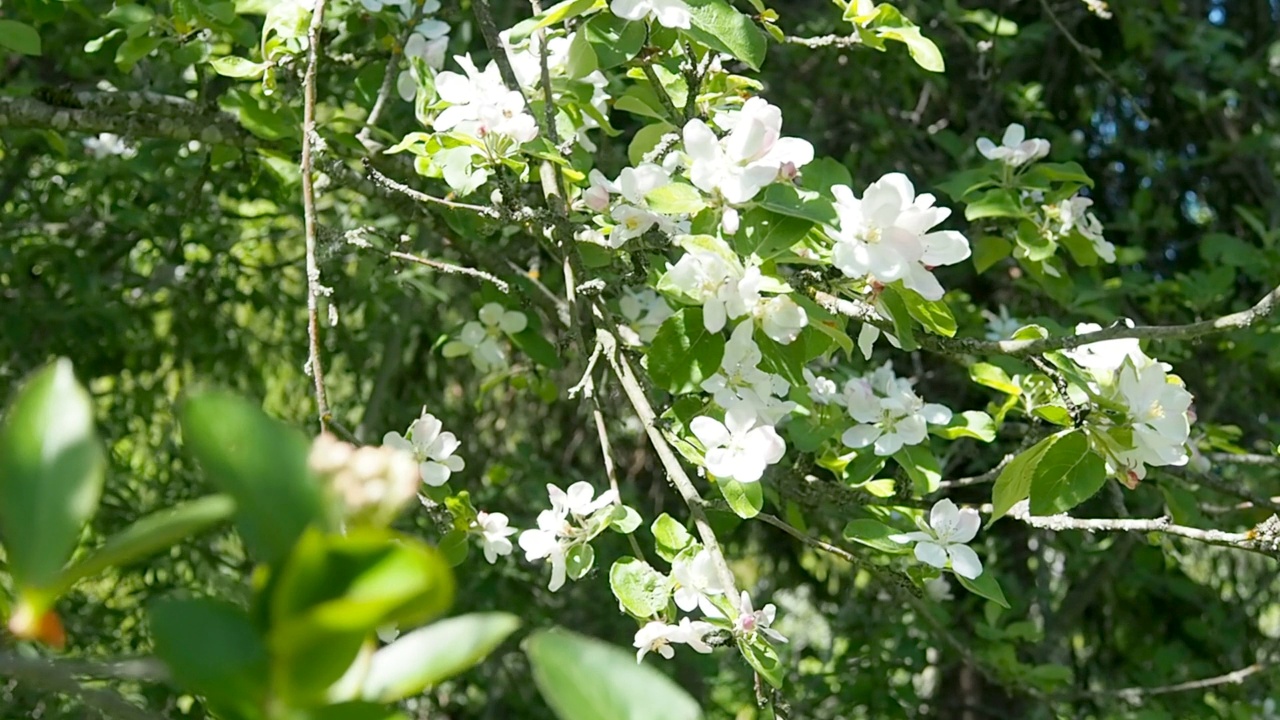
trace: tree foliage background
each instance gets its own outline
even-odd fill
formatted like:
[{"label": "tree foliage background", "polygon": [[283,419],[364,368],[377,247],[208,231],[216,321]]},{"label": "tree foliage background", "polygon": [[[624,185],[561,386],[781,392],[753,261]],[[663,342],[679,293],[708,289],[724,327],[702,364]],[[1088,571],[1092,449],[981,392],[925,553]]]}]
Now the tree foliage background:
[{"label": "tree foliage background", "polygon": [[[94,544],[144,514],[209,492],[177,433],[175,406],[198,388],[224,387],[261,400],[268,413],[314,430],[299,175],[301,67],[283,67],[274,99],[196,62],[224,43],[248,55],[262,18],[247,13],[217,32],[175,23],[184,3],[2,1],[0,16],[38,26],[44,52],[31,56],[0,48],[0,380],[7,395],[19,379],[57,355],[69,357],[92,392],[110,459],[105,495],[86,542]],[[906,0],[899,5],[938,44],[948,64],[943,75],[860,46],[773,45],[760,79],[795,133],[849,167],[859,188],[890,170],[902,170],[927,190],[975,159],[974,140],[1020,121],[1097,181],[1091,195],[1120,256],[1114,267],[1074,269],[1069,295],[1029,282],[1012,262],[978,277],[967,263],[942,271],[961,327],[980,335],[984,308],[1068,328],[1078,321],[1189,322],[1250,306],[1280,277],[1280,196],[1276,189],[1280,8],[1265,0],[1125,0],[1105,19],[1077,0]],[[769,525],[713,515],[739,578],[779,605],[791,718],[1266,718],[1280,627],[1280,591],[1274,559],[1157,535],[1056,533],[1005,520],[981,534],[981,551],[1014,605],[1009,611],[961,591],[925,619],[859,568],[825,555]],[[322,334],[332,418],[365,442],[408,424],[425,405],[459,435],[468,464],[461,481],[478,507],[502,508],[520,525],[531,525],[546,483],[600,482],[602,461],[589,414],[567,394],[584,366],[543,308],[524,301],[566,362],[558,371],[521,364],[482,385],[470,366],[441,358],[439,346],[492,292],[468,276],[443,273],[349,244],[343,234],[363,226],[386,247],[468,265],[511,279],[535,276],[558,292],[558,272],[526,234],[473,232],[457,214],[419,205],[366,179],[357,134],[377,93],[400,26],[356,9],[328,23],[320,91],[320,273],[331,292]],[[1212,461],[1207,471],[1154,472],[1133,492],[1110,486],[1084,506],[1106,517],[1160,517],[1208,527],[1250,528],[1275,511],[1280,465],[1275,453],[1280,336],[1266,323],[1260,329],[1159,346],[1196,395],[1197,445]],[[135,657],[152,651],[141,613],[154,598],[195,592],[243,596],[251,564],[232,532],[222,529],[78,588],[60,606],[72,658]],[[460,608],[518,611],[529,627],[558,624],[629,646],[606,583],[598,578],[548,593],[541,568],[516,560],[487,565],[474,552],[458,572]],[[422,718],[549,718],[514,644],[412,706]],[[648,517],[682,511],[617,388],[605,387],[624,499]],[[665,668],[701,700],[710,717],[756,718],[752,674],[736,655],[680,656]],[[189,98],[193,111],[162,119],[130,107],[88,106],[100,127],[67,129],[56,120],[19,122],[8,98],[38,98],[52,107],[77,107],[106,88]],[[991,399],[957,362],[917,353],[909,359],[925,395],[951,407],[981,408]],[[4,717],[84,718],[78,701],[16,680],[0,686]],[[811,37],[849,32],[829,1],[772,2],[788,35]],[[110,684],[169,717],[204,717],[203,705],[166,684],[115,679]],[[945,460],[944,478],[981,475],[1020,443],[1004,436],[991,446],[959,443]],[[486,54],[466,0],[446,2],[438,17],[451,25],[450,54]],[[377,138],[386,146],[416,127],[412,105],[392,97]],[[116,128],[137,152],[96,157],[82,141]],[[626,137],[601,140],[596,165],[616,170],[626,164]],[[433,541],[441,535],[431,513],[414,511],[398,525]],[[373,155],[374,166],[411,184],[423,182],[393,156]],[[525,2],[496,3],[501,28],[531,14]],[[1180,690],[1176,685],[1255,667],[1236,681]],[[596,548],[605,561],[627,552],[619,535]],[[958,501],[986,502],[988,489],[978,486],[953,491]],[[1247,453],[1252,462],[1217,461],[1223,453]],[[208,121],[220,111],[238,120],[224,127]]]}]

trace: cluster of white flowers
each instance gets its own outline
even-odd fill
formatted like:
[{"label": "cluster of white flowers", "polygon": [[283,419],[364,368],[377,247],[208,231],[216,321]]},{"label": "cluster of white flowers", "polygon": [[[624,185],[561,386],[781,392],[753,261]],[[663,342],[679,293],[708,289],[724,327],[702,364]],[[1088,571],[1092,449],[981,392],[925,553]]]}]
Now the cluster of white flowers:
[{"label": "cluster of white flowers", "polygon": [[892,541],[900,543],[915,543],[914,553],[918,561],[943,570],[950,560],[952,570],[958,575],[971,580],[981,575],[983,570],[980,558],[967,544],[975,538],[981,523],[979,513],[971,508],[959,509],[950,499],[943,499],[935,504],[931,510],[928,522],[918,520],[919,531],[889,536]]},{"label": "cluster of white flowers", "polygon": [[[418,24],[413,29],[401,50],[406,58],[418,58],[434,71],[440,70],[444,65],[449,42],[450,25],[432,16],[440,10],[441,5],[439,0],[423,0]],[[414,100],[419,89],[419,83],[410,70],[406,69],[399,74],[397,81],[397,90],[402,99],[409,102]],[[361,0],[366,8],[376,12],[386,5],[396,5],[405,19],[412,19],[413,13],[412,2],[385,3],[375,0]]]},{"label": "cluster of white flowers", "polygon": [[601,229],[586,233],[583,238],[614,249],[622,247],[627,241],[641,236],[655,227],[667,235],[688,231],[689,225],[687,217],[660,214],[649,209],[645,195],[671,183],[670,171],[665,167],[650,162],[623,169],[616,180],[609,180],[598,170],[592,170],[589,176],[590,186],[582,196],[586,206],[600,213],[595,219]]},{"label": "cluster of white flowers", "polygon": [[718,138],[708,125],[699,119],[690,120],[683,129],[684,148],[689,158],[689,178],[694,185],[705,192],[719,195],[728,203],[736,205],[752,201],[764,187],[780,179],[789,180],[795,178],[799,169],[813,160],[815,151],[809,141],[781,136],[782,119],[781,110],[758,96],[747,100],[739,111],[717,114],[716,123],[730,130],[724,138]]},{"label": "cluster of white flowers", "polygon": [[639,290],[630,290],[619,300],[619,308],[627,324],[619,327],[622,340],[632,346],[640,346],[650,343],[656,335],[663,322],[674,314],[674,311],[662,296],[647,287]]},{"label": "cluster of white flowers", "polygon": [[616,15],[626,20],[637,21],[652,18],[665,27],[683,29],[691,28],[692,13],[685,0],[611,0],[610,9]]},{"label": "cluster of white flowers", "polygon": [[441,100],[449,104],[433,120],[434,129],[441,132],[454,131],[482,140],[494,135],[510,138],[521,144],[536,138],[538,131],[536,121],[527,111],[524,97],[519,91],[508,89],[503,82],[497,63],[491,60],[482,72],[467,54],[453,59],[463,69],[464,75],[448,70],[436,76],[436,90]]},{"label": "cluster of white flowers", "polygon": [[521,312],[507,309],[497,303],[486,303],[479,312],[479,321],[469,321],[463,327],[458,339],[446,343],[442,350],[446,358],[469,356],[476,368],[483,373],[504,368],[507,364],[507,355],[501,340],[502,335],[513,335],[524,331],[528,324],[528,318]]},{"label": "cluster of white flowers", "polygon": [[[1131,439],[1109,433],[1117,447],[1107,452],[1108,468],[1132,488],[1145,476],[1147,466],[1183,466],[1189,461],[1187,445],[1190,433],[1192,396],[1178,377],[1167,374],[1172,366],[1149,357],[1142,350],[1137,338],[1121,338],[1084,345],[1064,353],[1078,365],[1091,373],[1096,384],[1092,389],[1113,405],[1123,409],[1123,417],[1111,420],[1090,419],[1097,426],[1131,430]],[[1084,322],[1076,327],[1077,335],[1099,331],[1101,326]]]},{"label": "cluster of white flowers", "polygon": [[546,485],[552,508],[541,511],[537,518],[537,528],[523,531],[517,540],[529,561],[544,560],[550,563],[552,572],[549,588],[553,592],[562,587],[568,575],[568,558],[575,548],[589,548],[589,542],[609,525],[612,512],[611,504],[618,502],[617,492],[609,490],[596,497],[594,488],[588,482],[578,482],[570,486],[567,491],[551,484]]},{"label": "cluster of white flowers", "polygon": [[857,424],[845,430],[840,439],[849,448],[860,449],[871,445],[876,456],[891,456],[903,447],[917,445],[926,440],[928,425],[945,425],[951,421],[952,411],[941,404],[926,403],[916,394],[910,380],[896,376],[888,362],[867,376],[852,378],[845,385],[842,393],[838,393],[834,382],[806,371],[806,377],[811,399],[817,404],[843,406]]},{"label": "cluster of white flowers", "polygon": [[315,438],[309,454],[308,464],[312,471],[324,479],[325,483],[340,504],[344,518],[388,523],[404,505],[415,496],[420,481],[417,464],[413,455],[398,448],[369,446],[357,447],[342,441],[327,432]]},{"label": "cluster of white flowers", "polygon": [[465,467],[464,460],[454,454],[461,444],[452,432],[442,432],[442,422],[424,408],[421,416],[409,426],[407,436],[394,431],[386,433],[383,438],[383,446],[407,452],[417,461],[421,481],[431,487],[439,487],[447,482],[453,472],[461,472]]}]

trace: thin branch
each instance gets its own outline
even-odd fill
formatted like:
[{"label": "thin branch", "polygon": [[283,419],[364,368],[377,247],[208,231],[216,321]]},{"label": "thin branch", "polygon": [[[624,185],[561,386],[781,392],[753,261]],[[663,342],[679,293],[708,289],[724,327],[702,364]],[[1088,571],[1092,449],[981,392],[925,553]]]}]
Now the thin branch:
[{"label": "thin branch", "polygon": [[1024,500],[1011,508],[1007,515],[1036,528],[1057,531],[1157,533],[1189,539],[1213,545],[1245,550],[1273,557],[1280,556],[1280,538],[1277,534],[1280,519],[1273,515],[1270,520],[1247,532],[1235,533],[1176,525],[1167,517],[1151,519],[1077,519],[1064,514],[1048,516],[1035,516],[1030,514],[1028,501]]},{"label": "thin branch", "polygon": [[378,94],[362,129],[357,135],[357,139],[368,148],[372,147],[371,135],[385,109],[398,75],[400,60],[403,56],[405,47],[422,17],[426,6],[425,2],[416,2],[414,11],[404,32],[397,43],[392,49],[392,54],[387,64]]},{"label": "thin branch", "polygon": [[[679,124],[684,116],[683,112],[677,108],[672,98],[662,83],[651,63],[646,61],[640,64],[643,73],[651,85],[658,100],[671,117],[671,122]],[[690,87],[689,92],[695,92],[695,88]]]},{"label": "thin branch", "polygon": [[43,129],[91,134],[108,133],[131,138],[157,138],[181,141],[197,140],[209,144],[224,144],[248,148],[259,146],[261,141],[247,131],[230,115],[220,112],[176,117],[171,106],[148,106],[130,112],[84,107],[53,105],[32,97],[0,97],[0,127]]},{"label": "thin branch", "polygon": [[492,284],[504,294],[508,294],[510,290],[509,284],[502,280],[486,272],[476,269],[396,251],[388,252],[389,257],[411,262],[432,268],[448,274],[461,274],[484,280]]},{"label": "thin branch", "polygon": [[622,386],[625,394],[648,436],[670,481],[689,508],[696,528],[717,569],[724,589],[736,612],[740,600],[735,578],[727,563],[722,549],[704,511],[704,501],[684,469],[671,446],[656,424],[656,415],[628,360],[621,354],[615,335],[603,329],[597,329],[597,337],[602,346],[604,355]]},{"label": "thin branch", "polygon": [[315,116],[317,63],[320,52],[320,40],[326,0],[316,0],[308,32],[309,46],[308,61],[304,79],[304,114],[301,156],[301,174],[304,210],[306,257],[309,354],[308,364],[313,380],[321,431],[327,431],[331,415],[328,403],[320,345],[318,297],[321,293],[320,276],[316,255],[317,217],[313,176],[313,145],[317,137]]},{"label": "thin branch", "polygon": [[[917,340],[927,349],[953,354],[1002,354],[1018,357],[1038,355],[1057,350],[1067,350],[1102,341],[1125,338],[1164,340],[1188,340],[1219,332],[1228,332],[1248,328],[1271,315],[1280,301],[1280,285],[1269,292],[1251,308],[1212,319],[1181,325],[1130,326],[1120,323],[1090,333],[1030,340],[1013,340],[989,341],[967,338],[942,338],[929,335],[917,335]],[[891,325],[879,315],[872,306],[864,302],[838,298],[828,293],[817,291],[812,293],[817,301],[830,311],[892,331]]]},{"label": "thin branch", "polygon": [[1151,118],[1144,112],[1136,99],[1125,86],[1119,83],[1098,63],[1093,50],[1084,46],[1066,27],[1050,6],[1047,0],[1040,0],[1041,7],[1049,16],[1052,22],[1065,37],[1072,46],[1101,77],[1123,95],[1138,116],[1148,123],[1152,122]]},{"label": "thin branch", "polygon": [[995,481],[1007,465],[1016,457],[1016,453],[1011,453],[1004,456],[998,464],[986,472],[976,476],[941,481],[938,487],[939,491],[982,484]]},{"label": "thin branch", "polygon": [[1250,677],[1271,668],[1273,664],[1269,662],[1259,662],[1222,675],[1157,687],[1133,687],[1101,692],[1087,693],[1087,695],[1108,695],[1117,696],[1131,704],[1139,704],[1144,697],[1177,693],[1233,684],[1240,684]]},{"label": "thin branch", "polygon": [[833,47],[844,48],[862,44],[861,36],[857,35],[842,35],[831,34],[827,35],[812,37],[786,36],[786,43],[797,45],[813,49]]},{"label": "thin branch", "polygon": [[1248,506],[1252,507],[1269,509],[1280,514],[1280,503],[1270,498],[1252,492],[1228,481],[1211,472],[1198,472],[1187,467],[1167,466],[1160,469],[1173,476],[1196,483],[1220,493],[1246,501]]},{"label": "thin branch", "polygon": [[1213,453],[1206,456],[1210,461],[1216,463],[1220,463],[1263,466],[1276,465],[1280,464],[1280,456],[1271,455],[1255,454]]},{"label": "thin branch", "polygon": [[367,158],[363,158],[363,164],[369,178],[376,184],[384,188],[404,195],[421,203],[446,207],[451,209],[475,212],[486,217],[497,219],[501,216],[498,211],[490,207],[452,201],[422,193],[386,176],[374,168],[371,161]]},{"label": "thin branch", "polygon": [[[89,688],[81,684],[73,677],[73,672],[60,663],[42,658],[26,657],[10,653],[0,653],[0,675],[45,691],[64,695],[74,698],[103,717],[115,718],[119,720],[163,720],[162,716],[153,714],[129,702],[114,691],[103,688]],[[83,672],[83,662],[78,665]],[[91,674],[80,672],[75,674]]]}]

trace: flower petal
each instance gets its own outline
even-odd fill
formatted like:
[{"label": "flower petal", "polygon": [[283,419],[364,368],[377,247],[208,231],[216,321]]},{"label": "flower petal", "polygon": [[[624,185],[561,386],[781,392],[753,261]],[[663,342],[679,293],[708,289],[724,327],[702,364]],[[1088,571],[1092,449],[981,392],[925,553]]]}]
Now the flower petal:
[{"label": "flower petal", "polygon": [[951,558],[952,568],[955,573],[970,580],[974,579],[981,575],[983,571],[981,560],[975,552],[966,545],[958,544],[947,546],[947,552]]},{"label": "flower petal", "polygon": [[939,569],[945,568],[947,560],[947,552],[942,546],[930,541],[920,542],[915,546],[914,553],[915,557],[921,562]]}]

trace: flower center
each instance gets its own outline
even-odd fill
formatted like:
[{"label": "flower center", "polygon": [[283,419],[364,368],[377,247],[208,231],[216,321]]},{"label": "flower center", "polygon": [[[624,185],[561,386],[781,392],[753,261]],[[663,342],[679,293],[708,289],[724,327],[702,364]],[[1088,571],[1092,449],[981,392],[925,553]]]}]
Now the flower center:
[{"label": "flower center", "polygon": [[881,228],[874,226],[868,226],[860,232],[858,236],[861,241],[868,244],[879,244],[882,239],[882,232]]}]

